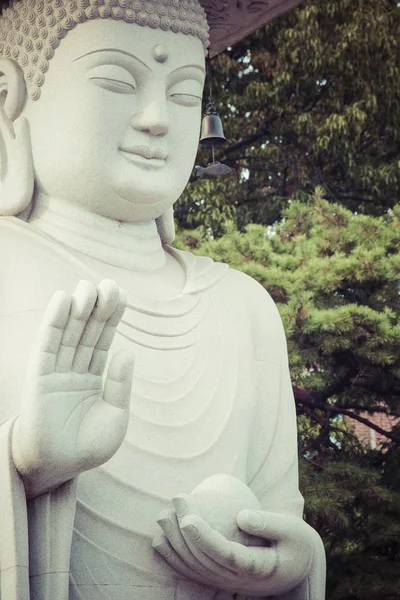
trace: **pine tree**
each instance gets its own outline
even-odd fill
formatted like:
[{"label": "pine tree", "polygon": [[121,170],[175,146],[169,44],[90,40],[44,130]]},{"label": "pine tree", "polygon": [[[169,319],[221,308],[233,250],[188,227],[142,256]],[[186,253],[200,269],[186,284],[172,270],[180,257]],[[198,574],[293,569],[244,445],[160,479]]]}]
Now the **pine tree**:
[{"label": "pine tree", "polygon": [[[306,0],[299,7],[212,60],[212,81],[217,105],[229,143],[216,150],[215,158],[233,167],[232,178],[194,179],[176,207],[177,222],[183,228],[176,243],[248,273],[268,289],[279,308],[287,333],[292,377],[298,415],[301,488],[306,498],[306,519],[323,535],[328,559],[328,600],[400,600],[400,424],[388,432],[387,445],[370,451],[355,438],[352,423],[368,421],[379,432],[372,415],[385,411],[400,418],[400,211],[398,205],[400,178],[400,11],[397,0]],[[201,149],[196,162],[203,165],[211,158]]]},{"label": "pine tree", "polygon": [[181,232],[176,243],[195,252],[229,264],[253,277],[268,290],[279,308],[287,335],[291,372],[299,420],[299,451],[301,458],[301,486],[306,499],[306,518],[323,535],[328,555],[328,600],[400,600],[400,590],[398,573],[400,554],[400,425],[388,433],[387,447],[371,451],[361,445],[353,435],[351,423],[361,418],[360,411],[376,412],[384,410],[400,417],[400,285],[400,210],[398,206],[383,216],[355,214],[341,205],[328,202],[321,187],[306,202],[292,201],[284,211],[282,220],[273,226],[248,225],[244,233],[239,232],[233,223],[227,224],[225,234],[215,240],[203,230]]}]

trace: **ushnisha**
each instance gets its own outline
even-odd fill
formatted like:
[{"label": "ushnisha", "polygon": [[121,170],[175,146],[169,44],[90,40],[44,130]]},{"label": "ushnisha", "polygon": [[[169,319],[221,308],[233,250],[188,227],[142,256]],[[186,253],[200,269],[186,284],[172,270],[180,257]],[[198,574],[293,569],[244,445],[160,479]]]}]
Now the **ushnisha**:
[{"label": "ushnisha", "polygon": [[7,31],[7,55],[0,58],[0,152],[1,164],[0,214],[11,215],[0,220],[0,252],[11,259],[0,262],[0,337],[5,349],[0,355],[0,598],[7,600],[218,600],[278,596],[285,600],[322,600],[324,596],[324,552],[319,535],[302,520],[303,501],[298,489],[296,423],[284,332],[273,300],[254,280],[222,264],[173,249],[168,243],[173,239],[172,207],[184,188],[193,167],[199,135],[207,29],[202,8],[198,4],[148,3],[86,5],[22,1],[6,11],[1,30]]},{"label": "ushnisha", "polygon": [[77,25],[91,19],[114,19],[162,30],[196,36],[201,40],[206,51],[209,44],[207,19],[204,10],[196,0],[105,0],[18,0],[5,9],[0,20],[0,56],[15,60],[23,70],[28,92],[31,98],[37,100],[40,96],[40,89],[44,82],[49,63],[62,38]]}]

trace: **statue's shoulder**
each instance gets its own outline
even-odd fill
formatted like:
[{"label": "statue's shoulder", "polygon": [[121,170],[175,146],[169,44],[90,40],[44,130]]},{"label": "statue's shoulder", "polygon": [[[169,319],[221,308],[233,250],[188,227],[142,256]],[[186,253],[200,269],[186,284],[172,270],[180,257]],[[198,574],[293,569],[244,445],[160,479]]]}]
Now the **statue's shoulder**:
[{"label": "statue's shoulder", "polygon": [[[46,247],[49,251],[49,243],[43,235],[25,222],[15,217],[0,217],[0,250],[2,253],[7,252],[13,262],[19,259],[20,256],[24,256],[24,262],[28,262],[34,260],[36,254],[42,252]],[[32,258],[26,251],[33,252]],[[2,261],[2,266],[4,265],[4,261]]]},{"label": "statue's shoulder", "polygon": [[257,281],[252,277],[238,270],[231,268],[229,271],[229,283],[239,296],[241,302],[245,302],[248,307],[256,311],[269,309],[277,312],[276,306],[268,291]]},{"label": "statue's shoulder", "polygon": [[257,360],[279,364],[285,363],[287,355],[286,338],[280,314],[274,301],[266,289],[254,279],[242,272],[230,268],[225,277],[223,291],[226,301],[234,305],[236,314],[244,314],[244,320],[248,323],[251,330],[252,342]]},{"label": "statue's shoulder", "polygon": [[[4,252],[7,248],[13,252],[13,257],[16,258],[22,254],[27,262],[35,260],[37,254],[53,252],[57,254],[64,254],[60,246],[50,238],[31,225],[15,217],[0,217],[0,250]],[[27,251],[34,252],[31,259],[27,253]]]},{"label": "statue's shoulder", "polygon": [[220,293],[223,289],[229,294],[232,300],[245,305],[247,309],[256,313],[263,312],[267,310],[272,311],[279,320],[279,315],[274,302],[268,292],[253,278],[240,271],[230,268],[228,264],[215,261],[209,257],[195,255],[189,252],[175,249],[171,247],[166,247],[167,251],[173,255],[183,266],[186,274],[186,285],[184,289],[184,293],[197,293],[210,288],[216,288]]},{"label": "statue's shoulder", "polygon": [[58,289],[73,290],[79,279],[88,278],[84,265],[80,263],[66,250],[58,244],[26,223],[14,217],[0,217],[0,314],[30,310],[41,309],[45,307],[53,293]]},{"label": "statue's shoulder", "polygon": [[194,255],[190,253],[172,249],[172,253],[184,266],[187,276],[187,280],[184,293],[200,293],[207,289],[216,296],[223,300],[224,304],[232,314],[238,328],[243,327],[243,332],[250,333],[254,344],[256,357],[260,360],[280,363],[286,358],[286,341],[280,314],[273,300],[265,288],[254,279],[244,273],[231,268],[226,264],[213,261],[211,258]]},{"label": "statue's shoulder", "polygon": [[230,296],[232,300],[246,306],[248,310],[258,312],[262,309],[265,311],[268,307],[278,315],[274,302],[268,293],[257,281],[245,274],[229,267],[229,265],[225,263],[215,261],[209,257],[195,255],[189,252],[180,250],[170,247],[166,247],[166,250],[176,258],[182,265],[186,274],[186,284],[184,289],[184,293],[192,294],[201,292],[207,289],[215,289],[217,293],[224,291]]}]

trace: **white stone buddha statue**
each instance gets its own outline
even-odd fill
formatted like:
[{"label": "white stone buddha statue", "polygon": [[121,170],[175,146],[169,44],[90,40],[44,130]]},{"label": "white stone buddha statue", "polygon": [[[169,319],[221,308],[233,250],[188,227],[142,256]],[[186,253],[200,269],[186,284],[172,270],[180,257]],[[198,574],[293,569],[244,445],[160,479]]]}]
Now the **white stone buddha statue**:
[{"label": "white stone buddha statue", "polygon": [[[76,0],[21,0],[5,12],[0,23],[0,108],[1,204],[0,335],[3,344],[0,359],[0,600],[205,600],[280,596],[288,600],[324,600],[324,556],[321,538],[302,519],[302,499],[298,489],[295,413],[288,369],[285,338],[277,310],[266,292],[252,279],[223,265],[169,247],[173,237],[172,207],[187,183],[195,158],[199,134],[207,32],[205,15],[197,0]],[[206,506],[192,490],[220,472],[228,486],[211,487]],[[229,480],[244,492],[241,510],[233,509]],[[225,519],[243,541],[236,541],[217,526]]]}]

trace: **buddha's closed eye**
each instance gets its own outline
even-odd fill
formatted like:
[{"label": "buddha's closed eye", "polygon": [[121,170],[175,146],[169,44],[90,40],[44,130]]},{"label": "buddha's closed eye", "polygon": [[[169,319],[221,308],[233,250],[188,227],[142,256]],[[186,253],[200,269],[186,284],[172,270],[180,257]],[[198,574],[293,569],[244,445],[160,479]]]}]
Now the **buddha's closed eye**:
[{"label": "buddha's closed eye", "polygon": [[97,85],[103,88],[113,92],[126,94],[130,94],[135,92],[135,88],[133,84],[128,83],[124,81],[114,79],[106,77],[90,77],[90,80],[94,82]]},{"label": "buddha's closed eye", "polygon": [[177,104],[190,107],[193,106],[199,106],[201,103],[201,97],[195,96],[195,95],[180,93],[176,93],[174,94],[170,94],[170,99]]},{"label": "buddha's closed eye", "polygon": [[168,96],[171,101],[177,104],[190,107],[194,106],[198,106],[201,104],[202,96],[202,87],[197,80],[189,79],[183,79],[185,80],[179,81],[170,87],[168,92]]},{"label": "buddha's closed eye", "polygon": [[117,65],[108,64],[104,64],[89,70],[89,80],[96,85],[112,92],[124,94],[131,94],[135,92],[136,88],[136,82],[131,72],[124,68]]}]

